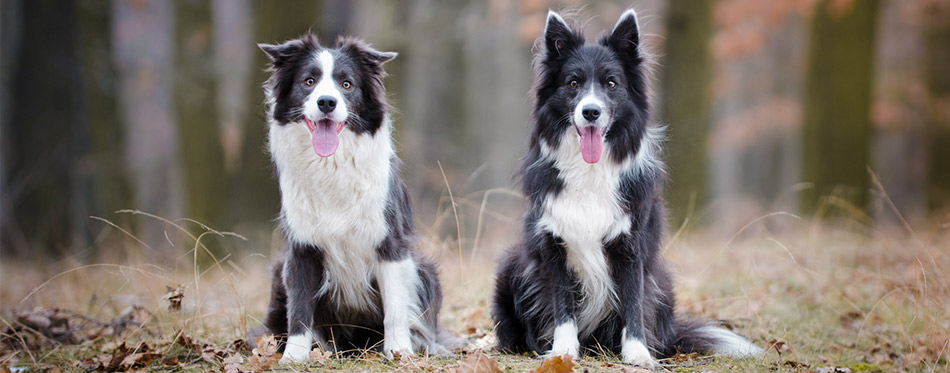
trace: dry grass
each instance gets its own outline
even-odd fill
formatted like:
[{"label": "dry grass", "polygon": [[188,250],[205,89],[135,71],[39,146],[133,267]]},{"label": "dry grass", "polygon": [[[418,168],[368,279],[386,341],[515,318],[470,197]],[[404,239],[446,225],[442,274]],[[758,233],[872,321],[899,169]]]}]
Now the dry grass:
[{"label": "dry grass", "polygon": [[[762,359],[741,360],[713,357],[688,357],[663,362],[659,369],[673,371],[793,370],[816,371],[837,366],[853,370],[920,371],[948,371],[950,314],[950,231],[946,225],[916,232],[878,227],[859,219],[819,222],[801,220],[788,214],[774,214],[755,220],[736,233],[698,232],[670,235],[665,253],[676,273],[680,310],[702,317],[723,320],[761,346],[775,345]],[[144,243],[108,224],[98,248],[104,257],[123,258],[109,263],[85,265],[68,259],[55,263],[1,262],[0,304],[4,335],[0,365],[10,368],[81,370],[75,363],[111,353],[121,341],[133,346],[145,340],[151,349],[176,358],[178,365],[167,365],[158,359],[150,363],[149,369],[198,371],[225,368],[224,356],[206,358],[174,341],[181,333],[203,344],[223,347],[244,336],[248,327],[258,325],[269,295],[267,254],[230,255],[203,269],[192,265],[197,255],[207,255],[190,231],[206,232],[200,243],[218,234],[187,221],[169,222],[156,217],[155,223],[168,228],[167,242]],[[445,296],[442,324],[465,344],[461,352],[453,356],[388,362],[371,352],[348,357],[333,356],[326,362],[283,367],[291,371],[311,368],[353,370],[438,370],[456,367],[467,353],[482,350],[495,359],[502,370],[521,371],[537,369],[542,362],[533,356],[500,355],[490,351],[493,338],[489,307],[495,257],[517,237],[517,214],[498,206],[518,206],[510,192],[498,190],[446,199],[433,220],[420,227],[422,249],[440,261]],[[131,306],[143,307],[142,328],[132,328],[116,337],[103,332],[70,344],[40,338],[31,330],[9,333],[19,316],[37,307],[58,307],[102,321],[113,319]],[[624,368],[615,356],[588,356],[574,367],[579,370],[616,370]],[[170,247],[175,260],[167,266],[144,264],[159,247]],[[167,287],[183,286],[182,310],[170,312]],[[245,247],[246,241],[224,235],[224,247]],[[460,230],[472,227],[472,232],[454,233],[457,223]],[[32,344],[33,349],[21,349],[23,343]]]}]

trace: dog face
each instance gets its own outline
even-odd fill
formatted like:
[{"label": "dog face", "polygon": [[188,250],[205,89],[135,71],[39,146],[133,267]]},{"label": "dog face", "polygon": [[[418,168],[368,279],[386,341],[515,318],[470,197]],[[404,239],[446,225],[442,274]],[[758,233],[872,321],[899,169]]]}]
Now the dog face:
[{"label": "dog face", "polygon": [[339,144],[339,133],[345,130],[374,135],[381,125],[387,107],[382,79],[385,75],[382,64],[396,57],[396,53],[378,51],[355,39],[341,38],[332,49],[321,46],[313,35],[307,35],[278,45],[260,44],[259,46],[271,59],[271,75],[266,84],[273,107],[272,116],[277,125],[305,125],[311,134],[314,151],[322,157],[332,156]]},{"label": "dog face", "polygon": [[616,143],[624,131],[630,130],[639,131],[635,127],[644,125],[647,106],[644,77],[641,64],[643,60],[639,51],[639,29],[634,11],[630,10],[623,14],[611,32],[603,37],[597,45],[584,45],[584,35],[570,28],[561,16],[553,12],[549,13],[543,37],[545,49],[539,57],[539,83],[537,87],[537,104],[535,112],[540,127],[536,131],[536,135],[553,145],[558,144],[560,135],[572,128],[577,136],[573,141],[580,141],[581,156],[587,163],[597,163],[601,157],[606,137],[609,143]]}]

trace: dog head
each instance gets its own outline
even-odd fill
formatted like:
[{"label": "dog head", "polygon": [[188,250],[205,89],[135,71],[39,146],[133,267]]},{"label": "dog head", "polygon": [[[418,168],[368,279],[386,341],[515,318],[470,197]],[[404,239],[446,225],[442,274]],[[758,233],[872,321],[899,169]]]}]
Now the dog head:
[{"label": "dog head", "polygon": [[580,141],[581,156],[587,163],[596,163],[600,161],[606,139],[618,161],[626,156],[629,138],[641,134],[645,127],[648,107],[643,63],[644,57],[640,51],[640,33],[636,13],[632,10],[626,10],[609,33],[604,35],[597,44],[586,45],[583,34],[574,29],[556,12],[549,12],[541,44],[543,48],[536,58],[538,74],[535,114],[538,124],[534,135],[553,145],[558,144],[564,132],[572,129],[576,137],[573,141]]},{"label": "dog head", "polygon": [[382,79],[385,75],[382,65],[396,57],[397,53],[377,51],[365,43],[353,38],[339,38],[333,48],[322,47],[314,35],[309,34],[277,45],[259,44],[260,48],[268,55],[271,61],[270,70],[272,74],[265,84],[269,100],[272,104],[272,117],[276,125],[305,125],[311,134],[314,151],[322,157],[332,156],[339,144],[339,133],[345,130],[374,135],[379,128],[388,109]]}]

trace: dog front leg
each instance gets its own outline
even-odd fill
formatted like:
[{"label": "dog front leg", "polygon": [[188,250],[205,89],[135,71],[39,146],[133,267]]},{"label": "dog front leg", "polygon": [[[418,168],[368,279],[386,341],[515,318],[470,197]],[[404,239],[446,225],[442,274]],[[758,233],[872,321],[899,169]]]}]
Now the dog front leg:
[{"label": "dog front leg", "polygon": [[284,264],[284,284],[287,294],[288,339],[281,362],[295,362],[308,360],[312,345],[315,341],[322,342],[322,337],[313,327],[315,299],[324,279],[323,256],[317,248],[311,246],[293,245]]},{"label": "dog front leg", "polygon": [[621,236],[608,250],[611,254],[611,259],[614,263],[614,276],[617,280],[617,288],[621,304],[621,312],[624,326],[621,335],[621,355],[625,363],[634,364],[649,368],[653,367],[655,363],[646,345],[645,325],[643,319],[644,267],[643,252],[634,249],[634,238],[627,236]]},{"label": "dog front leg", "polygon": [[578,331],[575,316],[575,302],[573,282],[570,276],[571,272],[567,266],[566,247],[561,239],[548,234],[542,242],[542,255],[547,258],[544,262],[553,287],[554,313],[554,327],[551,350],[546,354],[545,358],[551,358],[555,356],[568,355],[575,359],[579,356],[579,348]]},{"label": "dog front leg", "polygon": [[411,257],[407,257],[398,261],[383,261],[378,267],[377,280],[383,305],[383,315],[384,337],[383,350],[388,358],[392,358],[394,352],[405,355],[413,355],[414,351],[411,340],[410,324],[420,317],[417,313],[419,296],[420,280],[417,265]]}]

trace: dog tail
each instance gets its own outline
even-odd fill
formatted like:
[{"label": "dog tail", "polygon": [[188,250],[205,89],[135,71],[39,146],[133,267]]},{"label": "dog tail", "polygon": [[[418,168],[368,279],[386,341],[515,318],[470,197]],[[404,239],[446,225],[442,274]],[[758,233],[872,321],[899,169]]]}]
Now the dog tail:
[{"label": "dog tail", "polygon": [[720,326],[708,322],[685,319],[678,319],[673,324],[675,335],[671,345],[672,349],[681,352],[704,352],[737,358],[754,357],[760,356],[765,352],[762,348],[750,342],[745,338]]}]

